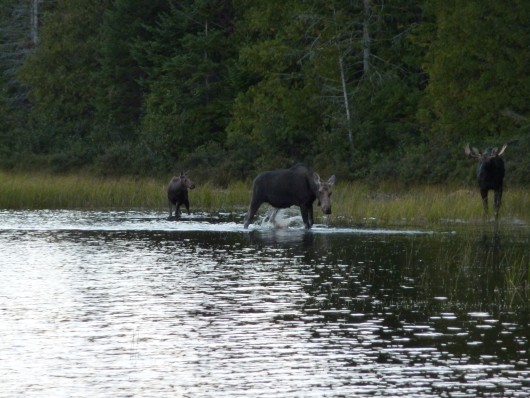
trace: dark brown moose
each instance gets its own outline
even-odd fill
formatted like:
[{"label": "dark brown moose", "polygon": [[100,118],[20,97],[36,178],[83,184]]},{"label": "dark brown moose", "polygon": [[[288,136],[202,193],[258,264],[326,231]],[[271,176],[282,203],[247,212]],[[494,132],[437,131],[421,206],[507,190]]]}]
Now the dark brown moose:
[{"label": "dark brown moose", "polygon": [[473,158],[478,159],[479,163],[477,169],[477,178],[484,209],[486,216],[488,212],[488,194],[489,190],[494,190],[494,211],[495,219],[498,218],[503,192],[503,181],[505,173],[504,161],[501,157],[508,144],[504,144],[500,151],[496,148],[488,148],[481,153],[478,149],[474,147],[470,148],[468,143],[464,149],[466,156]]},{"label": "dark brown moose", "polygon": [[252,193],[252,197],[247,216],[243,227],[248,228],[248,227],[259,208],[262,203],[267,203],[278,209],[287,208],[291,206],[299,206],[304,224],[307,229],[310,229],[313,224],[313,202],[318,198],[318,203],[325,215],[331,214],[331,187],[335,182],[335,176],[330,177],[327,182],[321,180],[319,175],[303,165],[299,164],[287,169],[281,169],[263,172],[254,179]]},{"label": "dark brown moose", "polygon": [[190,213],[189,206],[188,189],[195,189],[195,184],[189,178],[186,173],[181,172],[179,177],[174,176],[170,182],[167,189],[168,198],[169,206],[169,217],[172,218],[172,210],[175,205],[175,218],[178,218],[180,214],[179,211],[181,205],[185,205],[188,214]]}]

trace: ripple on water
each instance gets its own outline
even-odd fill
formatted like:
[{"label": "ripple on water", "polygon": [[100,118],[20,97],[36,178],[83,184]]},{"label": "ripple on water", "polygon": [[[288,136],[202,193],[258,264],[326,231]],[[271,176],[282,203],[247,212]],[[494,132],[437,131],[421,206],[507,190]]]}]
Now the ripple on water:
[{"label": "ripple on water", "polygon": [[[258,225],[244,231],[240,216],[201,213],[183,217],[182,221],[166,221],[165,213],[143,212],[0,211],[1,288],[0,297],[0,371],[2,378],[1,396],[213,396],[217,397],[278,396],[521,396],[529,393],[527,311],[495,305],[503,301],[504,274],[487,274],[503,268],[482,268],[474,263],[456,273],[453,265],[435,264],[433,254],[455,250],[444,246],[464,238],[421,231],[368,230],[317,225],[312,231],[287,227],[279,231]],[[482,238],[462,246],[479,245],[469,258],[484,251]],[[474,280],[472,285],[458,285],[461,280]]]}]

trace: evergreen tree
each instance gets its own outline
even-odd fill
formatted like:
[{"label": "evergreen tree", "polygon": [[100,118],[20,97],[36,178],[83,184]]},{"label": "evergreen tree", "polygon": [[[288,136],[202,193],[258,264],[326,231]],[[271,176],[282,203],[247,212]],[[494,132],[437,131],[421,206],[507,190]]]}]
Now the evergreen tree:
[{"label": "evergreen tree", "polygon": [[101,31],[101,40],[99,50],[99,58],[101,66],[98,85],[100,91],[97,100],[97,118],[99,126],[95,134],[95,139],[99,140],[102,146],[118,144],[128,141],[134,141],[137,124],[140,120],[145,92],[141,84],[147,77],[135,56],[136,45],[151,39],[148,26],[152,26],[161,12],[167,11],[167,0],[149,0],[132,2],[127,0],[114,0],[104,14]]},{"label": "evergreen tree", "polygon": [[5,0],[0,5],[0,165],[5,166],[11,166],[21,154],[27,150],[28,135],[25,128],[27,109],[27,91],[20,83],[17,77],[18,70],[26,58],[28,53],[34,45],[31,40],[30,2],[21,2],[14,0]]},{"label": "evergreen tree", "polygon": [[211,1],[207,0],[179,2],[167,13],[162,14],[157,24],[151,31],[154,39],[138,44],[138,57],[144,61],[149,93],[146,98],[145,107],[146,112],[142,120],[142,139],[151,153],[151,157],[156,160],[158,169],[167,169],[193,152],[210,145],[217,148],[224,143],[225,137],[224,132],[229,116],[229,108],[234,95],[229,70],[235,54],[231,42],[231,35],[233,28],[233,11],[230,3],[222,0]]},{"label": "evergreen tree", "polygon": [[235,146],[243,140],[254,155],[247,153],[245,162],[253,161],[257,168],[276,166],[299,160],[306,160],[318,167],[332,167],[351,177],[366,175],[375,163],[382,160],[392,151],[399,152],[403,141],[416,134],[414,119],[420,88],[416,77],[421,59],[414,55],[414,51],[407,39],[411,25],[422,17],[419,5],[407,8],[405,2],[388,6],[384,2],[366,1],[362,3],[314,0],[300,3],[241,1],[244,13],[238,28],[250,40],[241,47],[243,65],[254,75],[257,82],[245,93],[240,94],[234,109],[234,117],[229,128],[229,138]]},{"label": "evergreen tree", "polygon": [[57,160],[59,167],[68,167],[72,163],[79,164],[87,160],[82,158],[82,153],[88,152],[90,148],[81,144],[83,139],[89,135],[94,121],[95,110],[94,99],[97,94],[99,66],[98,58],[99,34],[102,16],[105,9],[105,2],[97,0],[58,0],[44,16],[39,45],[34,50],[19,71],[19,76],[29,89],[32,106],[32,116],[36,124],[36,129],[41,132],[41,139],[35,150],[39,152],[59,152],[67,155]]},{"label": "evergreen tree", "polygon": [[305,53],[304,32],[310,22],[307,18],[307,3],[276,1],[254,1],[242,0],[237,3],[241,16],[236,30],[240,45],[239,67],[249,78],[250,87],[240,92],[233,108],[233,117],[228,128],[228,144],[232,152],[233,170],[240,175],[248,174],[264,168],[283,167],[296,162],[310,160],[308,156],[315,144],[315,138],[322,130],[318,93],[312,81],[305,79],[304,72],[305,65],[309,60]]},{"label": "evergreen tree", "polygon": [[500,136],[509,137],[517,134],[520,118],[528,118],[530,114],[528,95],[530,91],[530,77],[528,66],[530,62],[528,21],[530,20],[530,9],[525,1],[518,0],[510,2],[510,5],[492,0],[473,0],[462,3],[453,1],[429,0],[436,19],[436,30],[429,49],[426,66],[430,79],[427,91],[428,101],[427,106],[433,111],[432,120],[433,131],[441,142],[446,141],[460,144],[469,139],[491,142],[498,140]]}]

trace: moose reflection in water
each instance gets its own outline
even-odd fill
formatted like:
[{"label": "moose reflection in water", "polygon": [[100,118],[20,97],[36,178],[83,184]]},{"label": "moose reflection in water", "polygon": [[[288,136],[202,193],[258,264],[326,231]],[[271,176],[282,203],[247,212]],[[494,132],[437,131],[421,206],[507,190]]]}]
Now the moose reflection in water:
[{"label": "moose reflection in water", "polygon": [[188,189],[194,189],[195,185],[193,181],[187,176],[187,173],[181,172],[180,177],[174,176],[168,186],[167,190],[169,206],[169,218],[173,217],[172,216],[172,210],[175,205],[175,220],[179,217],[180,213],[179,212],[181,204],[185,206],[189,215],[190,211],[189,208]]},{"label": "moose reflection in water", "polygon": [[335,181],[335,175],[331,176],[326,182],[321,180],[319,175],[303,165],[298,164],[288,169],[281,169],[263,172],[256,177],[253,183],[252,197],[247,216],[245,219],[244,228],[248,227],[262,203],[267,203],[277,209],[284,209],[293,206],[299,206],[305,228],[310,229],[313,224],[313,203],[316,199],[324,214],[328,215],[331,214],[331,188]]},{"label": "moose reflection in water", "polygon": [[478,159],[479,163],[477,170],[477,177],[486,216],[488,212],[488,190],[494,190],[494,209],[495,219],[498,218],[499,211],[501,204],[503,189],[503,181],[505,173],[504,162],[501,156],[505,150],[508,144],[504,144],[500,151],[496,148],[488,148],[482,153],[475,147],[470,148],[468,143],[464,149],[466,156]]}]

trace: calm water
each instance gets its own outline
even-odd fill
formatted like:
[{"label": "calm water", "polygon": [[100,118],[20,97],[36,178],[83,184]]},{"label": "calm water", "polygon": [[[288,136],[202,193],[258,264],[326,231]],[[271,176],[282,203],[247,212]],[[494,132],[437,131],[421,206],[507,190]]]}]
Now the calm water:
[{"label": "calm water", "polygon": [[449,225],[434,230],[402,229],[335,228],[318,225],[309,233],[298,227],[275,229],[265,225],[242,229],[242,215],[194,214],[178,222],[166,220],[163,212],[0,211],[0,397],[317,397],[386,396],[427,397],[526,396],[530,395],[529,340],[529,281],[530,231],[527,226]]}]

